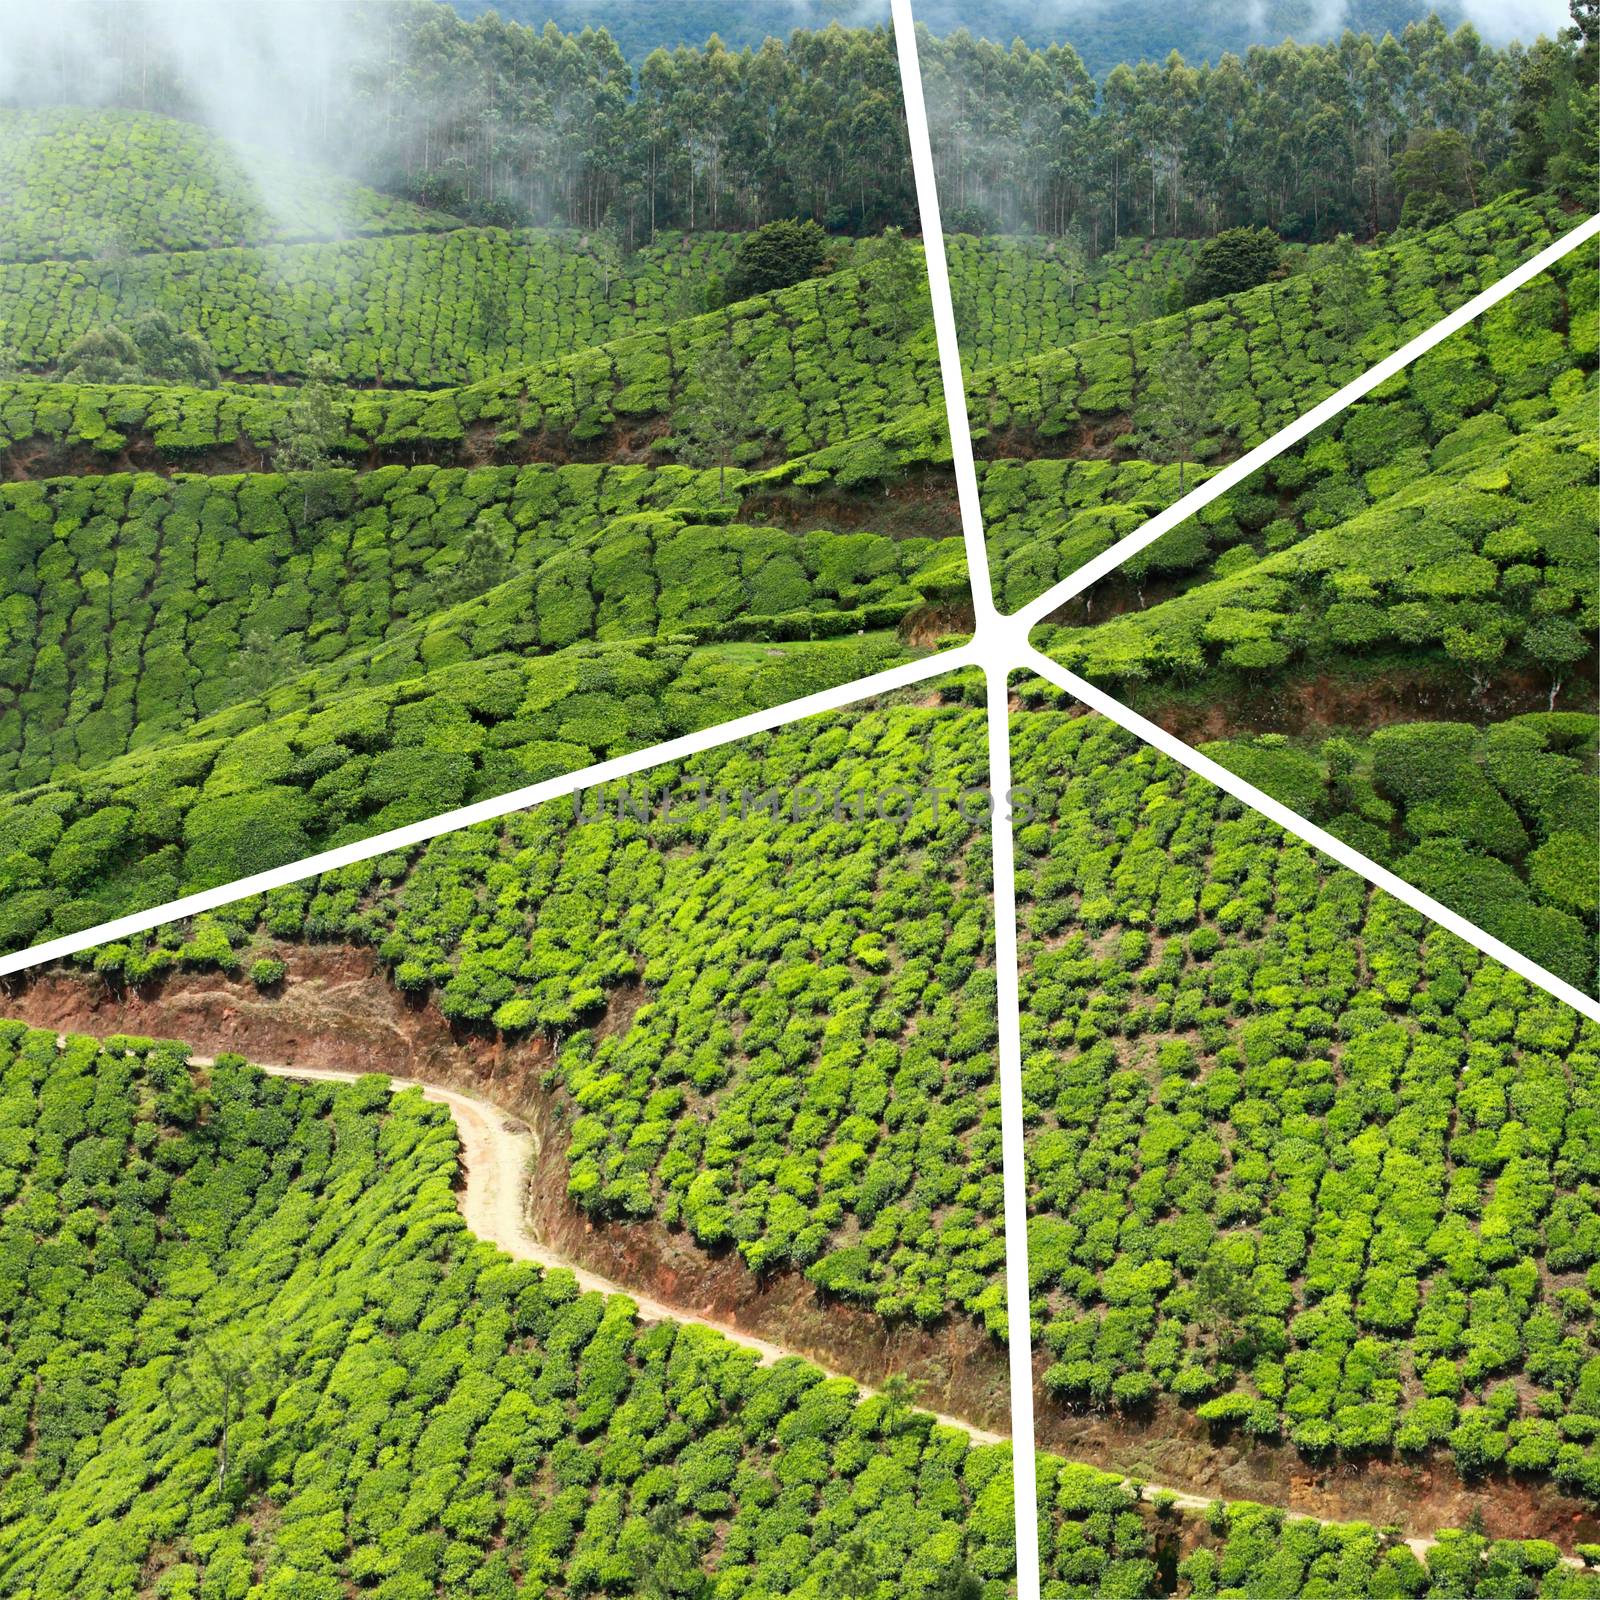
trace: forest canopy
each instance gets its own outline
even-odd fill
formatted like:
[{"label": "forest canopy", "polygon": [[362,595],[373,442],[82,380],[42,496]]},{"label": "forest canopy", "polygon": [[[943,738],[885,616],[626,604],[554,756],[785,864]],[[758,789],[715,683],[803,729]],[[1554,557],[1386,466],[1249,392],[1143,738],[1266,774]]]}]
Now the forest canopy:
[{"label": "forest canopy", "polygon": [[1071,43],[1005,47],[962,30],[941,40],[923,31],[919,42],[945,226],[973,233],[1029,231],[1077,237],[1096,256],[1126,235],[1209,235],[1229,226],[1265,225],[1287,238],[1321,241],[1344,231],[1365,239],[1405,222],[1426,226],[1442,219],[1430,203],[1441,192],[1452,215],[1515,187],[1554,187],[1588,205],[1594,195],[1597,49],[1593,10],[1578,5],[1575,25],[1556,38],[1495,48],[1467,23],[1450,32],[1436,15],[1384,34],[1347,32],[1329,43],[1260,45],[1201,64],[1172,51],[1162,63],[1118,64],[1097,81]]}]

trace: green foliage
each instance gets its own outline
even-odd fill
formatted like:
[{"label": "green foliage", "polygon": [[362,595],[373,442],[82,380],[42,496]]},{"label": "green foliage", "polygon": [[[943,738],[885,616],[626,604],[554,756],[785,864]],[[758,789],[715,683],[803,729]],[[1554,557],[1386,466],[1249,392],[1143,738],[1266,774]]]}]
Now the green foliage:
[{"label": "green foliage", "polygon": [[[1014,781],[1034,798],[1041,820],[1019,835],[1024,1095],[1028,1132],[1034,1332],[1048,1358],[1044,1389],[1075,1403],[1115,1404],[1128,1377],[1198,1408],[1215,1425],[1283,1438],[1310,1456],[1448,1448],[1468,1476],[1509,1458],[1581,1496],[1596,1482],[1593,1371],[1600,1347],[1589,1293],[1569,1293],[1600,1260],[1594,1121],[1600,1086],[1600,1030],[1104,720],[1039,709],[1014,717]],[[1454,757],[1415,759],[1393,752],[1415,808],[1453,789]],[[1522,769],[1532,791],[1552,775],[1533,761]]]},{"label": "green foliage", "polygon": [[[431,995],[452,1020],[557,1036],[556,1083],[572,1116],[567,1167],[569,1196],[594,1217],[658,1217],[709,1249],[732,1245],[754,1271],[803,1270],[823,1290],[889,1318],[970,1315],[1003,1334],[1004,1310],[994,979],[981,812],[971,803],[987,774],[981,711],[911,706],[809,722],[651,774],[651,786],[557,802],[224,913],[230,951],[269,927],[277,939],[334,937],[373,944],[402,987]],[[183,927],[98,952],[96,969],[137,981],[197,949]],[[613,1002],[620,1022],[600,1028]]]},{"label": "green foliage", "polygon": [[0,1025],[0,1253],[9,1268],[0,1340],[9,1378],[0,1408],[0,1552],[10,1592],[126,1600],[151,1591],[143,1576],[159,1566],[163,1596],[242,1591],[267,1572],[265,1594],[302,1597],[348,1593],[629,1594],[767,1596],[825,1583],[846,1540],[880,1600],[926,1596],[952,1568],[983,1574],[981,1594],[999,1600],[1014,1569],[1009,1454],[910,1411],[889,1431],[880,1404],[792,1357],[763,1368],[754,1353],[702,1327],[640,1323],[631,1300],[578,1292],[570,1274],[511,1261],[469,1233],[456,1207],[457,1143],[447,1112],[376,1077],[337,1086],[268,1078],[234,1055],[198,1070],[182,1044],[67,1038],[5,1022]]},{"label": "green foliage", "polygon": [[[1596,601],[1592,524],[1595,453],[1593,441],[1594,291],[1588,252],[1578,252],[1422,358],[1403,374],[1150,547],[1176,579],[1174,596],[1155,606],[1049,635],[1049,647],[1065,664],[1106,681],[1176,683],[1207,673],[1210,693],[1268,671],[1299,673],[1372,660],[1377,651],[1461,681],[1480,702],[1498,676],[1529,666],[1548,678],[1551,705],[1594,642]],[[1131,570],[1103,586],[1108,609],[1139,575]]]},{"label": "green foliage", "polygon": [[[1367,239],[1399,222],[1411,171],[1394,156],[1418,148],[1448,187],[1492,195],[1517,185],[1564,183],[1585,211],[1592,205],[1595,135],[1592,92],[1598,76],[1592,10],[1573,7],[1578,26],[1535,41],[1538,19],[1528,12],[1506,22],[1506,44],[1488,44],[1462,8],[1364,3],[1321,17],[1284,0],[1238,9],[1213,0],[1167,9],[1152,0],[1128,0],[1114,11],[1074,13],[1070,28],[1039,8],[935,0],[918,40],[935,167],[955,220],[971,230],[1079,236],[1096,254],[1130,234],[1204,235],[1265,223],[1286,239],[1323,240],[1343,230]],[[1459,142],[1471,169],[1465,181],[1451,145],[1429,152],[1439,139]]]},{"label": "green foliage", "polygon": [[1269,228],[1239,227],[1225,230],[1205,241],[1196,253],[1193,266],[1183,284],[1181,297],[1182,305],[1190,307],[1256,287],[1277,275],[1282,249],[1282,240]]},{"label": "green foliage", "polygon": [[726,280],[726,296],[731,302],[791,287],[825,270],[828,246],[827,234],[811,220],[778,219],[756,228],[743,237]]},{"label": "green foliage", "polygon": [[[150,305],[203,334],[222,368],[244,380],[303,375],[313,354],[324,353],[345,379],[394,385],[473,382],[502,370],[552,360],[583,347],[704,312],[703,285],[732,266],[741,235],[722,232],[687,235],[666,232],[616,265],[606,255],[602,235],[550,229],[458,228],[343,241],[164,252],[106,260],[52,260],[0,266],[0,314],[20,357],[30,366],[55,367],[64,348],[95,326],[130,319]],[[852,261],[855,242],[843,238],[830,247],[843,263]]]},{"label": "green foliage", "polygon": [[[1094,507],[1135,495],[1148,516],[1179,497],[1178,473],[1154,481],[1148,451],[1173,388],[1159,377],[1187,347],[1205,377],[1209,403],[1185,427],[1199,462],[1225,459],[1264,440],[1571,226],[1555,199],[1504,198],[1422,235],[1355,253],[1336,246],[1311,254],[1303,270],[1179,314],[1141,317],[1131,325],[1049,350],[1051,327],[1041,324],[1037,343],[1009,338],[1006,351],[1032,350],[1031,359],[986,366],[969,356],[968,405],[979,453],[1005,458],[1016,433],[1027,438],[1027,466],[999,458],[985,464],[985,521],[991,537],[991,570],[1008,610],[1026,603],[1112,541],[1107,536],[1095,547],[1062,525],[1059,502]],[[1438,393],[1437,380],[1449,372],[1520,400],[1549,391],[1564,365],[1593,367],[1593,298],[1578,262],[1551,274],[1574,303],[1571,325],[1560,302],[1521,292],[1535,325],[1519,343],[1506,344],[1508,310],[1498,307],[1493,341],[1476,350],[1472,329],[1451,339],[1456,361],[1437,351],[1410,370],[1436,379],[1421,415],[1443,437],[1460,428],[1486,403],[1464,385],[1456,395]],[[1064,460],[1064,491],[1034,508],[991,508],[987,482],[992,475],[1038,468],[1040,455]],[[1363,470],[1389,465],[1415,472],[1418,463],[1386,461],[1378,451],[1362,461]],[[1350,414],[1384,408],[1387,391]],[[1301,445],[1290,459],[1306,459],[1309,447]],[[1398,469],[1387,483],[1405,481]]]},{"label": "green foliage", "polygon": [[1292,750],[1270,737],[1204,745],[1205,753],[1357,847],[1564,979],[1594,993],[1600,872],[1595,830],[1582,827],[1582,818],[1600,815],[1600,787],[1596,781],[1596,718],[1590,715],[1537,713],[1506,719],[1481,732],[1464,724],[1418,723],[1392,725],[1357,743],[1341,738]]},{"label": "green foliage", "polygon": [[143,313],[125,327],[113,326],[92,330],[69,346],[62,358],[63,378],[71,382],[109,384],[167,381],[203,386],[215,384],[218,374],[215,359],[207,343],[198,335],[180,330],[167,313],[157,310]]}]

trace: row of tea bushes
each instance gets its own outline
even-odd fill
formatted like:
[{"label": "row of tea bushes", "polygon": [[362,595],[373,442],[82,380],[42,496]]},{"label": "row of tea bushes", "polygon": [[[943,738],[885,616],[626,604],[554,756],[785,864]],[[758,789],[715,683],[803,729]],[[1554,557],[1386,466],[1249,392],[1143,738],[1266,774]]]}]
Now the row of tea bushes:
[{"label": "row of tea bushes", "polygon": [[956,233],[945,240],[959,342],[970,371],[1030,358],[1045,350],[1075,343],[1102,331],[1135,326],[1165,314],[1169,286],[1186,275],[1199,248],[1199,240],[1126,238],[1091,262],[1057,240],[1039,236],[978,236]]},{"label": "row of tea bushes", "polygon": [[1600,1592],[1600,1576],[1585,1562],[1581,1568],[1547,1539],[1491,1539],[1465,1530],[1440,1530],[1419,1553],[1393,1531],[1364,1524],[1316,1521],[1250,1502],[1214,1502],[1206,1515],[1179,1509],[1162,1495],[1091,1467],[1044,1454],[1039,1460],[1042,1600],[1149,1600],[1168,1595],[1197,1600],[1226,1596],[1230,1600],[1337,1600],[1357,1596],[1386,1600],[1465,1600],[1469,1595],[1523,1600],[1590,1600]]},{"label": "row of tea bushes", "polygon": [[[1466,464],[1497,461],[1512,449],[1517,437],[1576,404],[1589,404],[1597,358],[1597,284],[1594,253],[1578,250],[1453,335],[1386,383],[1137,555],[1094,589],[1110,605],[1153,584],[1168,590],[1231,575],[1320,531],[1334,529],[1403,492],[1416,502],[1420,487],[1432,482],[1446,495]],[[1055,496],[1075,509],[1107,474],[1116,485],[1153,470],[1139,463],[994,463],[989,477],[1004,473],[994,552],[1009,561],[1008,576],[1025,563],[1045,574],[1064,575],[1108,546],[1121,528],[1099,537],[1090,518],[1067,518],[1038,543],[1062,540],[1055,562],[1012,528],[1026,517],[1018,489]],[[1142,495],[1152,509],[1177,497],[1156,486]]]},{"label": "row of tea bushes", "polygon": [[[537,1029],[561,1039],[555,1080],[571,1112],[568,1194],[595,1217],[659,1218],[711,1249],[733,1246],[753,1270],[804,1269],[820,1288],[894,1318],[972,1315],[1003,1336],[1004,1298],[992,933],[980,797],[987,764],[981,712],[915,704],[799,725],[697,757],[639,781],[443,836],[424,847],[229,907],[195,927],[172,927],[87,957],[108,978],[135,982],[179,963],[249,968],[259,941],[334,938],[374,944],[402,989],[429,994],[449,1018],[514,1033]],[[648,997],[620,1026],[593,1031],[613,991],[643,982]]]},{"label": "row of tea bushes", "polygon": [[400,681],[362,684],[353,663],[348,678],[329,668],[326,694],[293,681],[266,698],[229,707],[182,733],[82,772],[65,768],[49,782],[0,799],[0,946],[16,949],[357,840],[847,682],[911,658],[895,635],[882,633],[787,643],[747,642],[698,646],[680,639],[578,644],[530,660],[517,653],[452,660],[447,624],[445,663]]},{"label": "row of tea bushes", "polygon": [[[1387,667],[1437,667],[1458,673],[1464,690],[1481,699],[1498,675],[1523,668],[1541,674],[1552,690],[1582,675],[1575,666],[1593,646],[1596,624],[1594,396],[1579,385],[1579,394],[1553,417],[1514,437],[1492,432],[1452,453],[1445,465],[1401,483],[1345,520],[1301,534],[1291,523],[1280,544],[1262,529],[1267,551],[1242,538],[1215,559],[1210,572],[1169,599],[1084,626],[1049,626],[1039,636],[1052,657],[1090,678],[1130,690],[1144,684],[1203,684],[1211,699],[1224,698],[1267,676],[1318,670],[1346,662],[1370,675]],[[1188,544],[1205,561],[1210,533],[1198,520]],[[1173,540],[1165,558],[1176,562],[1185,542]],[[1160,573],[1160,558],[1139,567]]]},{"label": "row of tea bushes", "polygon": [[[1511,196],[1427,233],[1360,253],[1342,269],[1316,268],[1179,313],[1093,337],[969,375],[966,394],[979,452],[1000,462],[1050,455],[1092,467],[1183,458],[1184,472],[1167,471],[1148,485],[1142,501],[1149,513],[1164,508],[1216,467],[1257,445],[1565,232],[1573,222],[1552,198]],[[994,528],[999,543],[990,563],[1011,607],[1027,603],[1084,558],[1085,541],[1063,527],[1059,508],[1047,500],[1035,516],[1002,510]],[[1177,389],[1190,412],[1176,438],[1161,435],[1162,419]],[[1527,357],[1540,370],[1550,357],[1535,333]]]},{"label": "row of tea bushes", "polygon": [[[803,456],[829,446],[847,449],[838,471],[847,485],[879,478],[910,451],[889,448],[900,432],[920,445],[919,459],[948,451],[935,345],[925,292],[909,307],[885,275],[845,270],[659,328],[639,331],[530,368],[506,370],[470,386],[435,390],[354,390],[343,396],[347,434],[339,447],[345,453],[453,453],[470,440],[475,454],[549,452],[556,458],[682,451],[672,434],[707,362],[730,347],[749,398],[748,418],[729,444],[728,464],[745,466]],[[261,385],[202,390],[175,385],[94,385],[21,378],[0,383],[0,445],[9,455],[9,475],[39,475],[38,461],[66,457],[75,468],[137,449],[178,467],[225,453],[229,470],[262,466],[290,432],[296,389]]]},{"label": "row of tea bushes", "polygon": [[84,770],[177,733],[242,700],[260,703],[259,717],[325,696],[337,684],[395,682],[480,655],[550,652],[589,638],[610,642],[667,634],[700,640],[825,637],[895,626],[932,600],[961,600],[967,588],[961,541],[731,523],[714,473],[598,464],[467,469],[387,468],[368,473],[193,477],[117,474],[0,485],[0,563],[9,593],[0,610],[0,780],[12,788],[48,781],[62,765]]},{"label": "row of tea bushes", "polygon": [[[151,254],[128,259],[62,260],[0,265],[0,326],[14,359],[30,367],[50,369],[86,333],[157,307],[207,341],[222,371],[239,380],[273,381],[304,375],[313,353],[327,357],[347,381],[393,386],[471,383],[495,372],[552,360],[640,328],[662,326],[705,311],[707,284],[726,275],[736,258],[740,234],[665,235],[623,262],[607,263],[592,250],[589,236],[569,232],[473,228],[321,243]],[[835,248],[847,263],[851,240]]]}]

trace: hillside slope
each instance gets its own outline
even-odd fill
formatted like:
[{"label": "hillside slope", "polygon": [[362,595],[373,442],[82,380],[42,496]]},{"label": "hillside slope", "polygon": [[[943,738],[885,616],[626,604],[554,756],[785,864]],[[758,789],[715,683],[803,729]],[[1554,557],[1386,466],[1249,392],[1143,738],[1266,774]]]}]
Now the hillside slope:
[{"label": "hillside slope", "polygon": [[51,258],[112,260],[145,253],[365,234],[414,233],[455,227],[455,220],[330,174],[317,173],[263,151],[241,150],[196,124],[146,112],[62,107],[31,110],[0,109],[0,188],[9,218],[0,261],[17,262]]},{"label": "hillside slope", "polygon": [[[1417,237],[1361,252],[1349,264],[1315,267],[1243,292],[968,376],[968,406],[985,478],[1003,483],[1001,504],[986,514],[992,578],[1004,609],[1016,610],[1105,547],[1122,528],[1096,517],[1111,495],[1149,517],[1200,481],[1206,469],[1234,460],[1535,253],[1578,221],[1551,196],[1509,196]],[[1161,436],[1159,412],[1178,387],[1206,419],[1180,442]],[[1019,475],[1036,474],[1021,505],[1013,492]]]},{"label": "hillside slope", "polygon": [[1577,251],[1241,485],[1136,555],[1036,634],[1043,649],[1210,753],[1566,981],[1595,993],[1597,933],[1596,650],[1600,614],[1595,435],[1596,283],[1592,251]]},{"label": "hillside slope", "polygon": [[265,1077],[236,1056],[196,1070],[180,1044],[69,1038],[0,1023],[0,1084],[8,1206],[0,1218],[0,1250],[32,1291],[11,1297],[3,1333],[12,1380],[0,1418],[0,1591],[99,1600],[158,1591],[177,1598],[260,1581],[264,1595],[336,1595],[358,1582],[390,1595],[444,1592],[576,1594],[655,1582],[670,1591],[707,1568],[727,1595],[772,1596],[862,1562],[908,1597],[951,1568],[976,1574],[986,1596],[1003,1596],[1011,1568],[1009,1450],[970,1444],[962,1434],[791,1359],[770,1366],[708,1329],[639,1323],[628,1298],[578,1293],[570,1275],[511,1261],[467,1233],[451,1192],[457,1145],[445,1112],[374,1077],[338,1087]]}]

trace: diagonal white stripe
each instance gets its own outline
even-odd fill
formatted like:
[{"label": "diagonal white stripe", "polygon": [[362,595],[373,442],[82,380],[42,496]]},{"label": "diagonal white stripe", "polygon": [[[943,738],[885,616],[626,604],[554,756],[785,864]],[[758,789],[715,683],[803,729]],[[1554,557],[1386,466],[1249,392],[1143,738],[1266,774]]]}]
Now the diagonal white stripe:
[{"label": "diagonal white stripe", "polygon": [[1001,1112],[1003,1195],[1017,1594],[1020,1600],[1038,1600],[1040,1583],[1033,1399],[1031,1298],[1028,1267],[1026,1157],[1020,1053],[1020,1010],[1012,833],[1004,813],[1011,782],[1007,701],[1010,658],[1027,633],[1007,626],[994,608],[951,292],[910,0],[891,0],[928,270],[934,322],[944,382],[955,472],[977,622],[973,648],[986,668],[990,787],[995,809],[991,828],[999,1046],[997,1055]]},{"label": "diagonal white stripe", "polygon": [[974,608],[980,635],[998,615],[993,600],[950,282],[915,35],[909,0],[891,0],[891,5],[933,315]]},{"label": "diagonal white stripe", "polygon": [[1512,970],[1595,1021],[1600,1021],[1600,1003],[1521,953],[1488,934],[1462,916],[1253,785],[1030,646],[1021,664],[1262,814],[1292,834]]},{"label": "diagonal white stripe", "polygon": [[207,890],[0,957],[0,977],[79,952],[392,851],[409,848],[440,835],[527,808],[825,712],[976,664],[975,648],[972,643],[907,664],[567,774],[540,782]]},{"label": "diagonal white stripe", "polygon": [[1386,358],[1170,506],[1009,617],[1026,632],[1060,606],[1120,566],[1126,560],[1324,424],[1406,366],[1600,232],[1600,214],[1579,225]]}]

